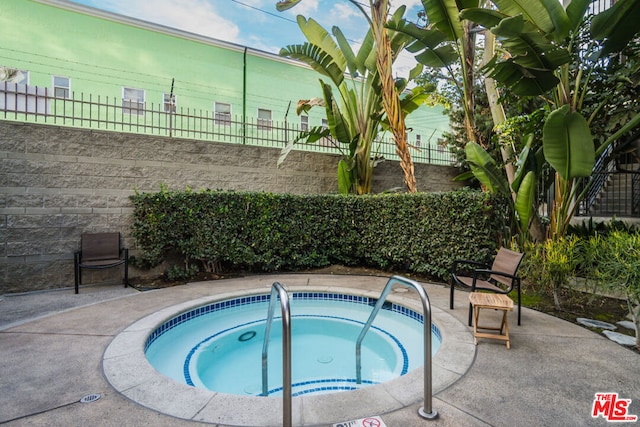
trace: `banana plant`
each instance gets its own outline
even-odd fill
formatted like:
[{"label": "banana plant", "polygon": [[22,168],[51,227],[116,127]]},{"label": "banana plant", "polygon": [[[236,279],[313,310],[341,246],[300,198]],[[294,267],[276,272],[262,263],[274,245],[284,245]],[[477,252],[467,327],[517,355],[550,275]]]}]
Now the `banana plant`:
[{"label": "banana plant", "polygon": [[[369,33],[356,56],[340,32],[333,31],[343,58],[340,57],[331,38],[318,39],[313,33],[304,32],[309,44],[286,48],[281,54],[302,60],[310,65],[317,71],[330,78],[341,94],[341,109],[349,110],[353,103],[368,104],[370,99],[356,96],[359,92],[379,98],[381,108],[372,115],[362,115],[357,119],[348,111],[342,116],[354,119],[353,124],[362,125],[362,120],[368,121],[372,120],[381,125],[386,123],[386,129],[392,132],[408,190],[414,193],[417,189],[413,164],[406,139],[405,118],[410,111],[406,106],[412,106],[421,99],[425,99],[426,95],[414,91],[407,95],[400,96],[406,88],[407,81],[402,79],[394,79],[392,75],[392,63],[409,40],[407,36],[401,33],[390,34],[384,24],[389,21],[399,22],[407,7],[402,6],[388,19],[389,0],[369,1],[371,15],[367,14],[363,4],[354,0],[349,1],[362,12],[369,24]],[[363,173],[373,168],[369,136],[360,134],[359,141],[352,150],[353,139],[338,141],[349,144],[350,150],[349,155],[338,169],[351,171],[351,178],[355,179],[357,193],[368,192],[370,188],[370,182],[367,187],[366,177]],[[284,0],[276,3],[277,10],[281,11],[289,9],[302,0]],[[352,79],[359,78],[347,88],[339,74],[346,71],[345,64]],[[422,68],[418,67],[411,73],[410,80],[418,75]],[[359,84],[370,88],[360,92],[356,89]],[[329,122],[329,133],[336,138],[333,131]],[[331,108],[335,112],[332,105],[325,102],[325,108]],[[352,138],[358,134],[351,133]],[[307,49],[298,49],[303,46]]]},{"label": "banana plant", "polygon": [[[456,86],[463,102],[466,134],[468,141],[478,141],[473,113],[474,109],[473,88],[474,73],[473,66],[475,54],[475,34],[468,22],[463,22],[460,18],[460,11],[467,8],[478,7],[480,0],[422,0],[428,25],[423,28],[403,20],[397,27],[393,21],[386,25],[389,29],[407,34],[413,40],[407,47],[408,51],[414,54],[417,62],[431,68],[444,69]],[[458,80],[455,70],[459,69],[463,78]]]},{"label": "banana plant", "polygon": [[[590,128],[590,121],[581,114],[583,95],[588,90],[589,68],[581,62],[586,59],[577,54],[586,47],[577,44],[576,37],[590,4],[591,0],[572,0],[565,8],[556,0],[493,0],[496,9],[473,7],[462,11],[460,17],[474,22],[491,31],[497,38],[508,55],[495,57],[486,67],[487,74],[520,96],[547,96],[550,111],[544,124],[542,145],[545,159],[556,172],[554,197],[550,228],[550,238],[556,238],[564,235],[575,210],[584,193],[578,193],[578,180],[590,176],[598,153],[602,152],[605,147],[600,147],[596,150]],[[620,51],[637,34],[638,28],[630,16],[640,17],[640,0],[620,0],[609,9],[595,17],[591,27],[594,46],[597,40],[602,40],[603,48],[590,60],[594,60]],[[613,142],[610,137],[605,144]],[[636,125],[627,127],[627,132]],[[630,122],[634,123],[639,119],[635,118]]]},{"label": "banana plant", "polygon": [[[465,154],[472,173],[480,182],[487,191],[503,195],[510,204],[512,212],[516,213],[515,227],[521,244],[529,240],[529,226],[535,215],[534,207],[539,175],[541,171],[542,161],[541,163],[542,154],[540,148],[534,152],[533,148],[534,140],[533,135],[529,135],[525,138],[526,142],[524,149],[519,153],[514,181],[510,183],[498,164],[485,149],[475,142],[468,142],[465,147]],[[515,199],[511,196],[515,193]]]}]

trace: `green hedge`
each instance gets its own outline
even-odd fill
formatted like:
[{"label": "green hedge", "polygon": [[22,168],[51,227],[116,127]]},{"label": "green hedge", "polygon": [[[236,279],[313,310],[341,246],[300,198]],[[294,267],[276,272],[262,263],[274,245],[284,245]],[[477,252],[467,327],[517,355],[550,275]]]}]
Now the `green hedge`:
[{"label": "green hedge", "polygon": [[464,258],[486,261],[493,257],[504,227],[505,203],[485,193],[466,190],[444,193],[398,194],[363,196],[324,195],[299,195],[219,191],[185,192],[164,191],[132,195],[134,209],[133,235],[140,253],[137,258],[138,265],[156,265],[169,257],[181,259],[187,271],[194,271],[193,266],[209,271],[247,270],[254,271],[293,271],[336,264],[366,266],[389,270],[421,273],[438,278],[447,278],[453,259]]}]

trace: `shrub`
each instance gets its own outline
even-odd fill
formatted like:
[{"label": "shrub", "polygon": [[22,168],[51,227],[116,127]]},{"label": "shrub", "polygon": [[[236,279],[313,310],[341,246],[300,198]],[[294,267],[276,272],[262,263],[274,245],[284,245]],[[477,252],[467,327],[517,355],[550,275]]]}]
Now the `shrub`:
[{"label": "shrub", "polygon": [[570,277],[574,275],[582,258],[582,242],[577,236],[571,236],[564,238],[559,238],[555,240],[547,240],[541,243],[529,243],[525,245],[526,256],[523,261],[523,275],[526,281],[538,291],[553,296],[555,306],[559,309],[561,305],[560,298],[560,290],[566,286]]},{"label": "shrub", "polygon": [[604,240],[604,251],[598,251],[600,255],[597,260],[597,274],[602,286],[624,293],[635,328],[636,336],[636,345],[640,350],[640,233],[632,233],[621,231],[612,231]]},{"label": "shrub", "polygon": [[254,271],[290,271],[327,266],[331,264],[358,265],[383,269],[422,273],[438,278],[447,278],[454,258],[465,258],[485,262],[493,258],[505,223],[505,202],[489,194],[466,190],[443,193],[397,194],[360,196],[344,195],[301,195],[216,191],[170,192],[163,188],[159,193],[143,193],[132,196],[134,208],[133,236],[141,253],[137,256],[149,265],[159,264],[171,251],[183,258],[184,265],[199,264],[202,269],[212,271],[239,269]]}]

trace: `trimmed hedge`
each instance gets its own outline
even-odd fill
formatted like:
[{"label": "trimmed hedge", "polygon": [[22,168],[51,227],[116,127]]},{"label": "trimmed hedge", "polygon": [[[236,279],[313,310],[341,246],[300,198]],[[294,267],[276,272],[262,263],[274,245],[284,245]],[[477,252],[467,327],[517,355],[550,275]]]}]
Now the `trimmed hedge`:
[{"label": "trimmed hedge", "polygon": [[157,193],[143,193],[132,196],[134,207],[133,235],[141,252],[136,261],[138,265],[155,266],[169,257],[184,260],[185,271],[194,271],[194,266],[212,272],[229,270],[272,271],[293,271],[336,264],[365,266],[389,270],[420,273],[438,278],[447,278],[453,259],[462,258],[487,261],[493,257],[505,225],[506,203],[486,193],[466,190],[442,193],[395,194],[361,196],[325,195],[300,195],[222,191],[172,192],[163,190]]}]

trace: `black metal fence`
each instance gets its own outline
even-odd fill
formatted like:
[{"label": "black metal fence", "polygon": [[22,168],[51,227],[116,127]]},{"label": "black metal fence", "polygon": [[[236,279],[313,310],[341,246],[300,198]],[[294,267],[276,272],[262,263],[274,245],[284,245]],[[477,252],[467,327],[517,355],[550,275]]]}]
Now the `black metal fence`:
[{"label": "black metal fence", "polygon": [[[231,116],[201,109],[177,108],[170,104],[151,104],[135,102],[119,98],[70,93],[67,97],[58,97],[52,89],[6,82],[0,82],[0,119],[31,122],[101,130],[194,139],[210,141],[281,148],[296,137],[301,130],[300,123],[281,122],[257,118]],[[451,165],[456,162],[449,150],[438,145],[437,141],[422,141],[410,144],[412,158],[415,163]],[[328,137],[313,144],[296,144],[294,149],[299,150],[340,154],[342,149],[347,149]],[[391,160],[398,160],[393,139],[383,138],[374,143],[373,155]]]}]

